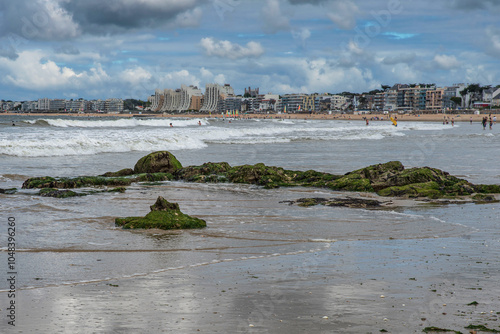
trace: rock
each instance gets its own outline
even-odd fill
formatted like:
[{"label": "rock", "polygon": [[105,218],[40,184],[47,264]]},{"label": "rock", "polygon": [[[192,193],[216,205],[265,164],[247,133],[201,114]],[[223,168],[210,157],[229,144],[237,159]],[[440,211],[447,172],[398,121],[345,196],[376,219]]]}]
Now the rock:
[{"label": "rock", "polygon": [[126,168],[116,172],[108,172],[100,176],[107,177],[118,177],[129,176],[134,174],[134,170],[130,168]]},{"label": "rock", "polygon": [[228,181],[226,174],[232,167],[226,162],[222,162],[218,163],[207,162],[200,166],[190,166],[180,169],[175,172],[175,178],[183,180],[189,182],[211,182],[215,183]]},{"label": "rock", "polygon": [[154,205],[150,206],[150,210],[153,211],[164,211],[166,212],[174,210],[175,211],[179,211],[180,209],[178,203],[173,203],[169,202],[165,199],[162,197],[160,195]]},{"label": "rock", "polygon": [[231,182],[236,183],[257,184],[269,189],[276,188],[280,186],[293,185],[292,182],[293,179],[289,172],[280,167],[275,167],[267,166],[261,162],[255,165],[244,165],[231,168],[227,173],[227,177]]},{"label": "rock", "polygon": [[375,200],[370,199],[358,198],[347,197],[345,198],[332,198],[328,199],[324,198],[301,198],[295,201],[284,201],[279,203],[287,203],[291,205],[297,203],[298,203],[298,206],[306,207],[318,205],[332,206],[337,206],[355,208],[372,208],[381,206],[382,202]]},{"label": "rock", "polygon": [[72,197],[85,196],[85,194],[82,194],[74,192],[70,190],[62,190],[51,188],[44,188],[39,191],[39,195],[43,197],[47,197],[64,198]]},{"label": "rock", "polygon": [[50,177],[39,177],[31,178],[25,181],[22,186],[23,189],[44,188],[60,188],[69,189],[93,186],[126,186],[132,183],[131,179],[121,177],[117,178],[109,178],[98,176],[80,176],[82,177],[70,178],[61,178],[57,179]]},{"label": "rock", "polygon": [[151,211],[144,217],[138,217],[116,218],[114,223],[118,226],[121,226],[125,229],[152,229],[154,228],[167,230],[174,229],[190,229],[206,227],[206,222],[198,218],[192,217],[181,212],[177,203],[171,203],[162,197],[161,196],[157,198],[156,203],[150,207]]},{"label": "rock", "polygon": [[136,164],[134,168],[134,174],[149,173],[172,173],[179,169],[183,168],[182,167],[181,163],[176,159],[174,155],[167,151],[158,151],[150,154],[140,159]]},{"label": "rock", "polygon": [[17,192],[17,188],[13,188],[5,189],[0,188],[0,194],[15,194]]},{"label": "rock", "polygon": [[476,203],[480,204],[485,203],[492,203],[499,202],[499,200],[497,200],[495,196],[491,195],[483,194],[477,194],[473,196],[472,195],[472,200]]}]

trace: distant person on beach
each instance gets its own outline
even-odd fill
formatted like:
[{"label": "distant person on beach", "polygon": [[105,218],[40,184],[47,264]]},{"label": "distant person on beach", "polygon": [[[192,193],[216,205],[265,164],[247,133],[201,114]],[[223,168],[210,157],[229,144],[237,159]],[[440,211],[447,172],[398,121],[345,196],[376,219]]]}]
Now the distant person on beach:
[{"label": "distant person on beach", "polygon": [[497,120],[495,115],[494,117],[493,115],[493,120],[494,124],[496,124],[496,120]]},{"label": "distant person on beach", "polygon": [[472,115],[470,118],[470,123],[472,126],[473,120]]},{"label": "distant person on beach", "polygon": [[200,120],[198,123],[199,127],[200,126],[202,125]]},{"label": "distant person on beach", "polygon": [[174,124],[170,123],[170,127],[173,127],[173,125]]},{"label": "distant person on beach", "polygon": [[486,129],[487,121],[487,117],[483,117],[482,121],[483,129],[484,130]]},{"label": "distant person on beach", "polygon": [[454,125],[454,117],[453,119],[452,117],[451,122],[452,128]]},{"label": "distant person on beach", "polygon": [[366,119],[366,125],[368,126],[369,125],[369,121],[367,117]]},{"label": "distant person on beach", "polygon": [[492,130],[493,120],[490,116],[489,121],[489,126],[490,130]]}]

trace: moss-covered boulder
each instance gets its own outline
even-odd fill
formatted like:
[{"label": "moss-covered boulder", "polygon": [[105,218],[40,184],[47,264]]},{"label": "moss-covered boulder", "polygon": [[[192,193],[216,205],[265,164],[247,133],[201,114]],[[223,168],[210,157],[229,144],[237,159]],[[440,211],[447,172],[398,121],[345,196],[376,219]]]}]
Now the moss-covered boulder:
[{"label": "moss-covered boulder", "polygon": [[134,174],[149,173],[172,173],[183,167],[174,155],[167,151],[158,151],[160,152],[155,152],[143,157],[138,161],[134,167]]},{"label": "moss-covered boulder", "polygon": [[280,167],[267,166],[263,163],[259,163],[254,165],[245,165],[233,167],[227,172],[227,176],[230,181],[236,183],[257,184],[269,189],[281,186],[287,186],[292,185],[293,178],[289,171],[287,171]]},{"label": "moss-covered boulder", "polygon": [[156,203],[150,207],[151,211],[144,217],[138,217],[116,218],[115,221],[115,225],[123,227],[125,229],[162,229],[166,230],[177,229],[193,229],[206,227],[206,223],[204,220],[187,215],[181,212],[178,204],[169,202],[161,196],[157,198]]}]

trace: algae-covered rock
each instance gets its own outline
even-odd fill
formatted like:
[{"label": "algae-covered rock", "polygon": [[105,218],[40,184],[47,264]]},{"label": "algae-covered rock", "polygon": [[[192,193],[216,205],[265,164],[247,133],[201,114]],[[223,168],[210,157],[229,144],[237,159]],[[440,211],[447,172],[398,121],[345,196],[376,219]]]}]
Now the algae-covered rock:
[{"label": "algae-covered rock", "polygon": [[497,200],[495,196],[486,194],[477,194],[473,196],[472,195],[472,199],[475,203],[479,204],[488,203],[492,203],[499,202],[499,200]]},{"label": "algae-covered rock", "polygon": [[172,173],[183,167],[174,155],[167,151],[158,151],[160,152],[155,152],[141,158],[136,164],[134,168],[134,174],[149,173]]},{"label": "algae-covered rock", "polygon": [[170,173],[148,173],[144,174],[135,175],[132,179],[133,182],[159,182],[166,181],[174,179],[173,175]]},{"label": "algae-covered rock", "polygon": [[100,176],[107,177],[118,177],[129,176],[134,174],[134,170],[130,168],[126,168],[116,172],[108,172]]},{"label": "algae-covered rock", "polygon": [[254,165],[244,165],[231,168],[227,173],[228,178],[231,182],[236,183],[257,184],[269,189],[281,186],[296,185],[291,183],[293,179],[289,172],[280,167],[267,166],[263,163],[259,163]]},{"label": "algae-covered rock", "polygon": [[403,197],[416,198],[423,197],[427,197],[432,199],[436,199],[444,196],[445,193],[442,191],[438,183],[433,181],[428,182],[411,184],[408,185],[389,187],[378,191],[377,194],[381,196]]},{"label": "algae-covered rock", "polygon": [[474,188],[475,192],[480,193],[490,193],[499,194],[500,192],[500,185],[484,185],[480,184],[482,185],[475,185]]},{"label": "algae-covered rock", "polygon": [[115,224],[124,228],[125,229],[162,229],[166,230],[175,229],[193,229],[206,227],[206,223],[204,220],[187,215],[181,212],[177,203],[172,203],[160,196],[157,199],[156,203],[150,207],[151,211],[144,217],[139,217],[115,218]]},{"label": "algae-covered rock", "polygon": [[15,194],[17,192],[17,188],[13,188],[5,189],[0,188],[0,194]]},{"label": "algae-covered rock", "polygon": [[69,189],[85,187],[100,186],[126,186],[131,184],[132,180],[127,178],[122,177],[118,178],[110,178],[98,176],[80,176],[82,177],[70,178],[60,178],[56,179],[51,177],[39,177],[31,178],[25,181],[22,186],[23,189],[46,188],[60,188]]},{"label": "algae-covered rock", "polygon": [[62,190],[51,188],[44,188],[39,191],[39,195],[43,197],[44,197],[65,198],[83,196],[85,196],[85,194],[77,193],[70,190]]},{"label": "algae-covered rock", "polygon": [[226,174],[232,167],[226,162],[222,162],[218,163],[207,162],[200,166],[190,166],[180,169],[175,172],[175,178],[189,182],[211,182],[215,183],[228,181]]},{"label": "algae-covered rock", "polygon": [[298,203],[298,206],[307,207],[318,205],[322,205],[334,207],[339,207],[362,208],[372,208],[379,207],[383,204],[381,202],[376,200],[363,198],[357,198],[348,197],[344,198],[333,198],[329,199],[323,198],[301,198],[295,201],[284,201],[291,205],[297,203]]}]

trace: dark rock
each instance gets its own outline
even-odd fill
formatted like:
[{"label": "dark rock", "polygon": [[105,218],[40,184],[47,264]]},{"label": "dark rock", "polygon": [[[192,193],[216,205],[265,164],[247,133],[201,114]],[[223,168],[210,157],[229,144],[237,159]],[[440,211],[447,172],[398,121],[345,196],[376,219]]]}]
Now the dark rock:
[{"label": "dark rock", "polygon": [[153,211],[172,211],[170,210],[179,211],[180,209],[178,203],[173,203],[169,202],[165,199],[162,197],[160,195],[154,205],[150,206],[150,210]]},{"label": "dark rock", "polygon": [[126,168],[116,172],[108,172],[100,176],[107,177],[118,177],[129,176],[134,174],[134,170],[130,168]]},{"label": "dark rock", "polygon": [[226,173],[232,168],[227,162],[223,162],[217,163],[208,162],[200,166],[190,166],[180,169],[175,172],[175,178],[189,182],[211,182],[215,183],[222,182],[227,182]]},{"label": "dark rock", "polygon": [[85,194],[77,193],[70,190],[62,190],[51,188],[44,188],[39,191],[39,195],[43,197],[65,198],[72,197],[85,196]]},{"label": "dark rock", "polygon": [[286,201],[287,203],[292,204],[298,203],[298,206],[306,207],[318,205],[333,206],[345,207],[356,208],[373,208],[381,206],[382,202],[375,200],[370,199],[358,198],[347,197],[345,198],[332,198],[328,199],[324,198],[301,198],[295,201]]},{"label": "dark rock", "polygon": [[206,221],[197,218],[189,216],[181,212],[177,203],[170,203],[162,197],[158,197],[156,203],[150,207],[151,211],[144,217],[138,217],[116,218],[114,223],[118,226],[121,226],[125,229],[154,229],[154,228],[167,230],[172,229],[193,229],[206,227]]},{"label": "dark rock", "polygon": [[13,188],[5,189],[0,188],[0,194],[15,194],[17,192],[17,188]]},{"label": "dark rock", "polygon": [[233,167],[227,172],[227,176],[230,181],[234,183],[238,183],[255,184],[263,186],[268,189],[272,188],[276,188],[280,186],[294,185],[292,175],[290,175],[290,171],[286,171],[280,167],[267,166],[261,162],[255,165],[245,165]]},{"label": "dark rock", "polygon": [[109,178],[98,176],[81,176],[83,177],[71,178],[61,178],[57,179],[50,177],[39,177],[31,178],[25,181],[22,186],[23,189],[44,188],[60,188],[69,189],[93,186],[126,186],[131,184],[133,180],[126,178]]},{"label": "dark rock", "polygon": [[136,164],[134,168],[134,174],[149,173],[172,173],[183,167],[180,162],[176,159],[174,155],[167,151],[158,151],[150,154],[140,159]]}]

